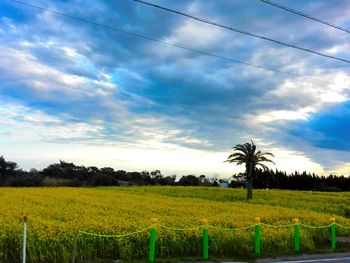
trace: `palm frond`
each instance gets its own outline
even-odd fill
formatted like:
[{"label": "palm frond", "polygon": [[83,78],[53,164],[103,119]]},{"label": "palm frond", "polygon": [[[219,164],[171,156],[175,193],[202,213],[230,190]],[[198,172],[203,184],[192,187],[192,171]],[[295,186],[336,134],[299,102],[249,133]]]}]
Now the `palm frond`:
[{"label": "palm frond", "polygon": [[275,164],[269,157],[274,157],[273,153],[258,151],[256,153],[256,146],[251,138],[250,141],[243,144],[237,144],[237,145],[233,147],[234,152],[230,154],[225,162],[234,163],[238,165],[245,164],[246,168],[246,174],[248,173],[249,169],[254,169],[251,171],[254,171],[257,166],[261,166],[264,170],[268,170],[268,167],[262,162],[267,162]]},{"label": "palm frond", "polygon": [[245,154],[247,154],[248,150],[247,151],[246,145],[239,144],[234,147],[232,148],[236,151],[240,151],[244,153]]},{"label": "palm frond", "polygon": [[255,154],[258,156],[262,156],[267,155],[274,157],[276,157],[271,153],[267,152],[263,152],[259,151]]},{"label": "palm frond", "polygon": [[261,163],[258,163],[257,166],[261,166],[259,167],[263,168],[264,171],[266,171],[270,169],[265,165]]},{"label": "palm frond", "polygon": [[264,156],[259,156],[261,157],[256,158],[256,161],[257,163],[262,162],[268,162],[275,163],[273,161]]},{"label": "palm frond", "polygon": [[228,161],[232,163],[233,162],[246,162],[246,159],[240,158],[230,158],[232,159],[227,159]]},{"label": "palm frond", "polygon": [[244,158],[246,157],[246,155],[242,153],[238,152],[236,152],[232,153],[232,154],[228,156],[228,159],[239,157]]}]

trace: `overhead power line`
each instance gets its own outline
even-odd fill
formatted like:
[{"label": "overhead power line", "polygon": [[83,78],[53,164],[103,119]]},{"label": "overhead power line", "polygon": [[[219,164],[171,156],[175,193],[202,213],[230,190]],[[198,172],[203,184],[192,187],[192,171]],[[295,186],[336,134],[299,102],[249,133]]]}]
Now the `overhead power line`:
[{"label": "overhead power line", "polygon": [[226,29],[239,33],[253,37],[261,39],[275,43],[284,46],[296,49],[315,54],[321,56],[340,61],[345,62],[350,64],[350,60],[329,55],[316,51],[310,49],[287,43],[267,37],[248,32],[240,29],[225,25],[214,22],[198,17],[191,15],[175,10],[148,2],[141,0],[132,0],[140,3],[150,6],[180,15],[199,21],[208,24],[218,27]]},{"label": "overhead power line", "polygon": [[337,29],[343,31],[347,33],[350,33],[350,30],[346,28],[339,26],[323,20],[319,18],[312,16],[297,10],[291,8],[280,4],[272,1],[266,0],[259,0],[262,2],[276,7],[303,17],[310,19],[315,21],[326,25]]},{"label": "overhead power line", "polygon": [[114,27],[108,25],[102,24],[71,15],[56,11],[24,2],[17,0],[12,0],[13,2],[27,6],[35,9],[52,13],[58,16],[60,16],[81,22],[100,27],[113,31],[122,33],[154,42],[162,44],[167,46],[174,47],[185,50],[190,51],[195,53],[212,57],[228,61],[234,63],[253,67],[264,70],[270,71],[281,74],[302,78],[312,81],[322,83],[326,83],[330,84],[335,85],[336,83],[329,81],[314,78],[307,75],[288,72],[270,67],[268,66],[258,65],[251,63],[233,59],[203,51],[187,47],[180,45],[167,42],[143,35],[127,31]]}]

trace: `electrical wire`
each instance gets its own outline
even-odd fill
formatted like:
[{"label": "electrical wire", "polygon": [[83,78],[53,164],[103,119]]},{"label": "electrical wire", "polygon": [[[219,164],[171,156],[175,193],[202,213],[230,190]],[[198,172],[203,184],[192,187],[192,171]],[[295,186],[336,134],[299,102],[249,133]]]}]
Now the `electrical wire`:
[{"label": "electrical wire", "polygon": [[323,20],[319,18],[312,16],[297,10],[291,8],[280,4],[272,1],[266,0],[259,0],[262,2],[276,7],[284,10],[295,14],[301,16],[315,21],[326,25],[337,29],[343,31],[347,33],[350,33],[350,30],[346,28],[339,26]]},{"label": "electrical wire", "polygon": [[148,2],[141,0],[133,0],[133,1],[170,12],[190,18],[195,20],[201,22],[212,25],[218,27],[226,29],[239,33],[253,37],[261,39],[272,42],[277,44],[296,49],[311,53],[320,56],[340,61],[350,64],[350,60],[325,54],[323,53],[306,48],[284,42],[267,37],[248,32],[240,29],[225,25],[214,22],[198,17],[191,15],[178,11],[165,7]]}]

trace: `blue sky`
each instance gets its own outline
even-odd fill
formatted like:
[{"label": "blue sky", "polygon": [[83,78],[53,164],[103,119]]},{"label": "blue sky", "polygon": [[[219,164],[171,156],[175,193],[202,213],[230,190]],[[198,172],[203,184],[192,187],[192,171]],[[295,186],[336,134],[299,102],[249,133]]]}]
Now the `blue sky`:
[{"label": "blue sky", "polygon": [[[110,1],[40,1],[25,0],[31,4],[169,43],[229,58],[322,80],[318,81],[281,74],[157,43],[123,33],[69,19],[8,0],[0,2],[0,154],[26,168],[41,168],[60,159],[84,165],[109,166],[117,169],[134,170],[161,170],[166,174],[203,174],[226,177],[245,168],[223,163],[234,145],[253,139],[259,149],[276,154],[274,168],[288,171],[303,170],[324,174],[331,172],[350,175],[350,85],[349,64],[293,49],[205,24],[128,0]],[[350,60],[350,35],[341,31],[284,11],[256,0],[185,1],[151,0],[154,3],[272,38]],[[280,3],[346,28],[350,28],[350,2],[345,0],[321,1],[277,1]]]}]

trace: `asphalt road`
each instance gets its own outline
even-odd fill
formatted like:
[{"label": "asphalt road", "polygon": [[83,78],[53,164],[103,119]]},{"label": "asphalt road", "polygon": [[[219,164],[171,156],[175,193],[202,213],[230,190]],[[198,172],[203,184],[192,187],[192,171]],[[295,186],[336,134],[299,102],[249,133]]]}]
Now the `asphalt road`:
[{"label": "asphalt road", "polygon": [[299,263],[314,263],[318,262],[325,263],[350,263],[350,253],[334,253],[330,254],[325,254],[311,255],[307,255],[295,257],[285,257],[277,258],[261,259],[257,260],[257,263],[276,263],[280,262]]},{"label": "asphalt road", "polygon": [[[265,263],[286,263],[284,262],[293,263],[318,263],[316,262],[325,263],[350,263],[350,252],[348,252],[344,253],[321,254],[308,255],[292,256],[287,256],[275,258],[269,258],[259,259],[256,261],[250,261],[248,262]],[[191,261],[192,262],[186,261],[180,261],[180,263],[216,263],[219,261],[195,261],[197,262]],[[220,262],[223,263],[249,263],[246,261],[226,261],[224,262]]]}]

